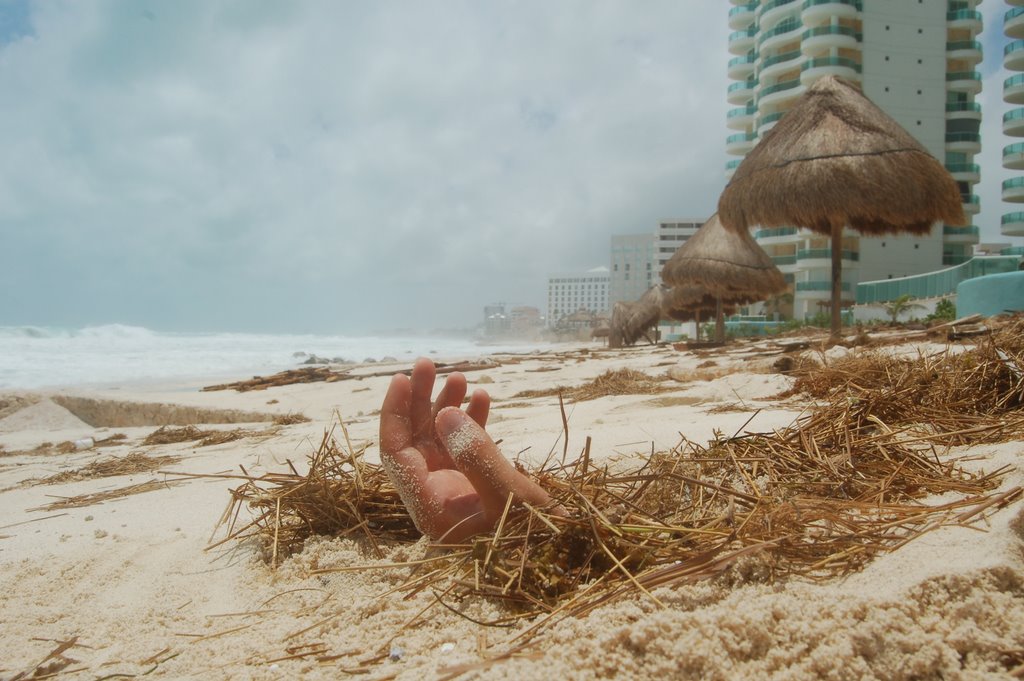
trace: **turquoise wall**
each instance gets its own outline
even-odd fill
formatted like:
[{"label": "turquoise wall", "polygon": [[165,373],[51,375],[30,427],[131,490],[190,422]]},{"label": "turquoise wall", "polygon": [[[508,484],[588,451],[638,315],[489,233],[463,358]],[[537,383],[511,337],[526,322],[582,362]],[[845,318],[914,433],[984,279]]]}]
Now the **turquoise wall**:
[{"label": "turquoise wall", "polygon": [[957,316],[965,316],[977,313],[986,316],[991,316],[1010,311],[1024,311],[1024,270],[1005,273],[988,275],[963,281],[957,287]]}]

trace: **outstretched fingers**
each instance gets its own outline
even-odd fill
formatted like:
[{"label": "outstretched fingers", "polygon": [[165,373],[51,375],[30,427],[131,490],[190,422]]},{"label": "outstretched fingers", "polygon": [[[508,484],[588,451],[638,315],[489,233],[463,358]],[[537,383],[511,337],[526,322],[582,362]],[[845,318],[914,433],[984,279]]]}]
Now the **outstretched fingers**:
[{"label": "outstretched fingers", "polygon": [[551,500],[546,491],[530,479],[518,472],[503,455],[490,437],[471,416],[456,408],[446,408],[439,413],[435,423],[439,437],[460,470],[468,479],[479,495],[485,514],[492,523],[503,511],[509,492],[519,501],[539,506],[547,505]]},{"label": "outstretched fingers", "polygon": [[429,523],[425,510],[426,496],[425,484],[428,473],[426,462],[423,456],[412,444],[413,439],[410,415],[411,385],[408,377],[400,374],[393,377],[381,408],[380,429],[380,447],[381,461],[415,524],[422,532]]},{"label": "outstretched fingers", "polygon": [[409,408],[410,423],[413,441],[418,445],[433,442],[434,433],[433,428],[433,414],[431,401],[436,375],[436,370],[433,362],[425,358],[418,358],[412,369],[410,380],[411,390]]},{"label": "outstretched fingers", "polygon": [[490,396],[485,390],[476,389],[471,396],[469,403],[466,408],[466,414],[482,428],[485,428],[489,416],[490,400]]},{"label": "outstretched fingers", "polygon": [[438,395],[433,407],[431,415],[431,426],[438,412],[445,407],[460,407],[465,397],[467,390],[467,382],[464,375],[457,372],[448,375],[443,386]]}]

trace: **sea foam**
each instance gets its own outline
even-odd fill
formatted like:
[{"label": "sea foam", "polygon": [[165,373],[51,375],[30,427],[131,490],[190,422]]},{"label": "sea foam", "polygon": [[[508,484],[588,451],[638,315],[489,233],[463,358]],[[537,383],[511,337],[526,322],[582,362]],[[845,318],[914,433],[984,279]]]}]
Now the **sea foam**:
[{"label": "sea foam", "polygon": [[24,326],[0,327],[0,389],[33,389],[46,387],[115,384],[139,382],[226,378],[237,380],[297,367],[309,355],[352,362],[375,361],[390,357],[411,362],[416,356],[429,356],[439,360],[468,359],[490,353],[507,351],[522,352],[542,348],[544,344],[514,344],[481,346],[468,338],[352,336],[222,333],[168,333],[130,325],[111,324],[79,328]]}]

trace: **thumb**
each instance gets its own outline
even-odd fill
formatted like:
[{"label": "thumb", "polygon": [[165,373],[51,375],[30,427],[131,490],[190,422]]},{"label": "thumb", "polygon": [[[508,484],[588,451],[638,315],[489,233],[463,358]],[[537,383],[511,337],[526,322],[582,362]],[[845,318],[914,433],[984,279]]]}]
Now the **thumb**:
[{"label": "thumb", "polygon": [[455,463],[478,493],[486,514],[494,520],[503,512],[509,492],[515,496],[516,501],[542,506],[550,502],[550,498],[546,491],[530,479],[522,474],[504,457],[488,434],[466,413],[454,406],[441,410],[438,414],[435,423],[436,432]]}]

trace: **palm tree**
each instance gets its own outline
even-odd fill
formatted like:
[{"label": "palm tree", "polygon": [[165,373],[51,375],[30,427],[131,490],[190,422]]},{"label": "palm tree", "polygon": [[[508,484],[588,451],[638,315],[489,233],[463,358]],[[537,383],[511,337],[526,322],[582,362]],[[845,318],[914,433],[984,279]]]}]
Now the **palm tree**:
[{"label": "palm tree", "polygon": [[925,306],[919,303],[913,302],[913,297],[909,294],[904,294],[893,300],[880,304],[890,317],[892,324],[897,324],[899,316],[914,309],[925,309]]},{"label": "palm tree", "polygon": [[792,306],[795,297],[791,291],[784,291],[767,299],[764,303],[764,312],[766,316],[781,314],[783,309]]}]

